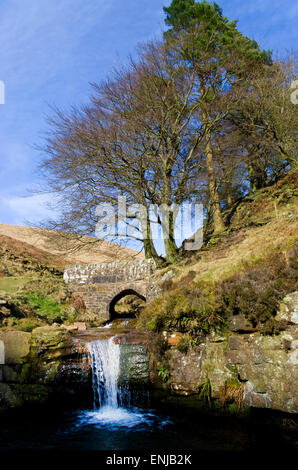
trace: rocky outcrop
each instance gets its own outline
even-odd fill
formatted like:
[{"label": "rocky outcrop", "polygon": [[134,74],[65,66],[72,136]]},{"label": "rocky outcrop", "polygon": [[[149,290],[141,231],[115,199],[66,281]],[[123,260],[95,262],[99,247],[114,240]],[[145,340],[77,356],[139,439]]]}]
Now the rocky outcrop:
[{"label": "rocky outcrop", "polygon": [[[241,392],[244,405],[255,407],[270,408],[292,413],[298,413],[298,363],[297,292],[287,296],[281,304],[276,320],[286,322],[284,331],[272,336],[266,336],[258,332],[246,331],[243,324],[237,332],[231,331],[222,336],[214,334],[201,339],[198,345],[191,349],[187,354],[179,351],[176,343],[168,349],[165,355],[164,362],[168,368],[169,376],[168,386],[173,392],[186,395],[197,393],[204,382],[210,381],[213,398],[221,398],[229,386],[238,387]],[[170,334],[167,341],[171,345]]]},{"label": "rocky outcrop", "polygon": [[[248,406],[274,409],[292,413],[298,413],[298,358],[297,293],[285,296],[275,320],[283,323],[283,331],[271,336],[249,329],[243,322],[233,323],[234,328],[224,334],[211,334],[198,338],[197,343],[186,351],[181,347],[184,337],[181,333],[165,332],[160,335],[153,333],[132,331],[124,333],[117,329],[117,341],[120,345],[120,384],[136,388],[161,387],[173,394],[184,395],[199,394],[201,389],[208,390],[212,397],[224,402],[237,395],[237,400]],[[20,406],[29,402],[42,403],[54,397],[78,398],[82,406],[81,396],[85,394],[91,404],[91,366],[84,342],[94,340],[92,330],[79,332],[73,335],[64,327],[37,327],[30,333],[11,330],[0,330],[0,408]],[[103,338],[113,335],[108,329]]]},{"label": "rocky outcrop", "polygon": [[2,345],[2,359],[0,363],[0,409],[18,406],[33,402],[42,403],[56,396],[63,398],[72,397],[76,394],[82,396],[82,391],[87,393],[90,386],[90,366],[88,358],[80,342],[74,339],[64,327],[39,327],[29,333],[12,330],[0,331],[0,341]]},{"label": "rocky outcrop", "polygon": [[[98,339],[96,331],[90,330],[90,336],[78,333],[73,335],[64,327],[45,326],[36,328],[30,333],[21,332],[13,330],[1,330],[0,339],[0,409],[21,406],[27,403],[44,403],[55,399],[56,403],[67,401],[78,402],[81,407],[83,402],[92,403],[92,393],[91,368],[86,342]],[[148,345],[150,341],[150,334],[145,333],[131,332],[126,334],[118,332],[116,340],[120,346],[120,355],[121,371],[119,379],[120,385],[125,387],[146,388],[151,387],[150,376],[150,357]],[[112,333],[108,332],[102,338],[110,337]],[[80,332],[85,332],[82,327]]]}]

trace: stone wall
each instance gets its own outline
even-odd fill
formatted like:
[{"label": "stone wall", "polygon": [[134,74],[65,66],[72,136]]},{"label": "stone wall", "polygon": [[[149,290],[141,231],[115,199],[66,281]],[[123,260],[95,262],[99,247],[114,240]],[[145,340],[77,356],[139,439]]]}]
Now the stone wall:
[{"label": "stone wall", "polygon": [[147,260],[140,260],[128,262],[117,262],[102,264],[76,265],[67,267],[64,274],[64,281],[69,284],[73,293],[80,295],[84,301],[86,308],[98,314],[99,321],[106,321],[110,319],[110,304],[114,298],[122,293],[134,293],[144,298],[147,298],[147,290],[151,274],[155,271],[156,267],[154,260],[151,259]]}]

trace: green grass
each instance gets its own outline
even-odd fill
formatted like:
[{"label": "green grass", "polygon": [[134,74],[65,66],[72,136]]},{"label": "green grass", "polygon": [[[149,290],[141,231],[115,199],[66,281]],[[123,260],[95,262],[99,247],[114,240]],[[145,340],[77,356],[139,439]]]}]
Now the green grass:
[{"label": "green grass", "polygon": [[27,294],[26,297],[28,304],[32,307],[36,314],[39,318],[44,319],[49,322],[59,322],[65,320],[66,316],[60,304],[55,300],[37,293],[35,294]]},{"label": "green grass", "polygon": [[21,287],[25,284],[31,280],[31,278],[27,277],[2,277],[4,278],[0,278],[0,291],[3,291],[8,294],[12,294],[16,293],[19,289]]}]

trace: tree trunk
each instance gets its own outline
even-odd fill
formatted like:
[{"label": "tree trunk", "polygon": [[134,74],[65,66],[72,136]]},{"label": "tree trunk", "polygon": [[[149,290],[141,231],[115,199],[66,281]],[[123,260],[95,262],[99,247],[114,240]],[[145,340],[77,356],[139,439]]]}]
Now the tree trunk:
[{"label": "tree trunk", "polygon": [[149,212],[147,208],[146,211],[146,221],[144,225],[143,227],[142,225],[143,238],[145,257],[147,259],[152,258],[156,261],[158,262],[162,259],[161,258],[158,254],[155,248],[154,243],[152,239],[152,235]]},{"label": "tree trunk", "polygon": [[162,227],[164,243],[166,255],[166,261],[169,263],[174,263],[178,261],[179,257],[179,252],[174,236],[174,229],[175,223],[173,211],[169,209],[167,205],[161,205],[162,221]]},{"label": "tree trunk", "polygon": [[211,133],[208,129],[205,134],[206,144],[205,143],[206,159],[206,164],[208,176],[208,182],[210,198],[210,202],[212,207],[214,227],[214,234],[217,234],[223,231],[225,228],[224,222],[221,210],[220,199],[219,194],[217,188],[216,179],[214,169],[213,153],[211,143]]},{"label": "tree trunk", "polygon": [[248,166],[249,181],[250,183],[250,190],[253,192],[266,186],[266,177],[267,179],[266,171],[252,163]]}]

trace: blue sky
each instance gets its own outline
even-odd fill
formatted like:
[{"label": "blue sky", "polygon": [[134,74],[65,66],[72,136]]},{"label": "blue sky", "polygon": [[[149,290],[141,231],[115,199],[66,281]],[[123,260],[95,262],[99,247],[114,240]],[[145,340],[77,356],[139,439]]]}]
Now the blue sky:
[{"label": "blue sky", "polygon": [[[160,36],[164,27],[162,6],[170,4],[169,0],[0,0],[0,80],[5,83],[5,104],[0,106],[0,223],[24,225],[27,219],[37,223],[47,215],[45,204],[49,196],[24,196],[39,183],[36,168],[40,155],[32,147],[41,140],[41,133],[46,129],[45,116],[53,104],[65,109],[72,105],[86,102],[90,93],[90,82],[96,82],[108,75],[112,68],[125,60],[138,43]],[[230,19],[239,19],[238,26],[241,31],[259,42],[263,48],[272,49],[279,56],[297,49],[298,2],[291,0],[246,0],[223,0],[218,2]]]}]

